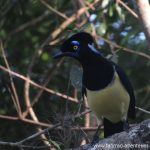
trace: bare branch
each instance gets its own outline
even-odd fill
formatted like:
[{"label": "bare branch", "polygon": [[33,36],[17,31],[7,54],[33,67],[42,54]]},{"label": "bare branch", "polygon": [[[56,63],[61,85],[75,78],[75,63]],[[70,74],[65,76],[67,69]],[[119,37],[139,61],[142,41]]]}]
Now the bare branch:
[{"label": "bare branch", "polygon": [[137,8],[139,13],[140,18],[143,24],[144,30],[147,40],[147,41],[149,48],[149,53],[150,51],[150,9],[149,0],[136,0],[135,4],[136,3],[137,4]]},{"label": "bare branch", "polygon": [[47,128],[45,129],[30,136],[18,142],[8,142],[0,141],[0,145],[5,145],[19,147],[26,147],[26,146],[22,144],[33,139],[41,135],[42,134],[46,133],[46,132],[55,128],[61,125],[59,123],[54,126],[49,128]]},{"label": "bare branch", "polygon": [[116,0],[116,2],[123,6],[128,12],[136,18],[138,19],[139,17],[134,11],[121,0]]},{"label": "bare branch", "polygon": [[25,23],[16,28],[9,33],[8,33],[7,37],[9,37],[9,38],[13,35],[26,29],[31,26],[33,26],[42,21],[44,20],[42,19],[44,19],[48,16],[49,16],[50,13],[47,11],[45,11],[42,15],[36,18],[31,20],[31,21]]},{"label": "bare branch", "polygon": [[[29,85],[30,85],[28,81],[26,85],[25,83],[25,89],[24,90],[25,96],[25,100],[26,106],[29,111],[29,113],[31,117],[35,122],[39,123],[38,117],[36,115],[31,105],[31,103],[29,95]],[[47,139],[47,137],[43,134],[39,136],[42,138],[40,139],[43,139],[44,144],[48,146],[50,145],[50,144]],[[41,127],[37,127],[38,132],[39,131],[42,131]]]},{"label": "bare branch", "polygon": [[[96,150],[103,150],[105,147],[105,150],[109,150],[111,146],[115,145],[117,146],[129,146],[124,148],[122,147],[120,148],[123,150],[129,150],[131,146],[135,148],[137,148],[137,146],[140,146],[140,149],[148,150],[149,149],[150,139],[150,120],[146,120],[141,123],[137,125],[131,127],[128,132],[123,132],[112,135],[112,136],[99,141],[93,145],[87,144],[73,150],[92,150],[93,148]],[[29,145],[24,145],[24,143],[31,140],[36,138],[42,134],[46,133],[50,130],[54,129],[60,126],[60,124],[59,123],[54,126],[50,128],[47,128],[28,137],[18,142],[8,142],[0,141],[0,145],[5,145],[19,147],[25,147],[29,146],[30,147]],[[89,130],[93,130],[91,127]]]},{"label": "bare branch", "polygon": [[[52,77],[54,74],[57,68],[60,67],[60,66],[64,60],[65,59],[62,59],[58,62],[57,62],[49,72],[50,74],[42,86],[45,87],[46,87],[52,78]],[[30,107],[33,107],[35,103],[37,103],[42,94],[43,94],[44,90],[45,89],[40,89],[33,99],[30,105],[31,106],[28,106],[26,111],[22,113],[24,114],[23,115],[24,117],[28,114]]]},{"label": "bare branch", "polygon": [[43,89],[43,90],[48,92],[49,93],[59,96],[63,98],[71,101],[77,103],[78,101],[78,100],[74,98],[61,93],[57,92],[53,90],[42,86],[38,84],[24,76],[15,72],[8,69],[3,66],[0,65],[0,69],[5,71],[15,76],[16,76],[21,79],[28,82],[32,85],[38,88]]},{"label": "bare branch", "polygon": [[19,120],[19,118],[17,117],[4,115],[0,115],[0,118],[4,119],[13,120]]},{"label": "bare branch", "polygon": [[99,141],[92,145],[93,144],[87,144],[82,146],[78,148],[73,149],[76,150],[105,150],[103,149],[108,150],[112,149],[117,150],[119,149],[124,150],[136,149],[149,150],[150,142],[150,120],[146,120],[141,123],[137,125],[130,128],[128,132],[123,132],[115,134],[109,137]]},{"label": "bare branch", "polygon": [[[18,96],[14,82],[12,77],[10,73],[9,72],[10,82],[13,93],[14,96],[12,97],[13,99],[14,104],[16,107],[17,112],[20,118],[22,117],[21,107],[20,104]],[[8,68],[9,71],[10,69],[10,67],[6,57],[3,45],[1,41],[0,42],[0,49],[2,52],[2,53],[6,67]]]},{"label": "bare branch", "polygon": [[69,19],[66,15],[62,13],[55,9],[47,3],[45,2],[47,1],[41,0],[39,1],[50,10],[63,18],[67,20],[68,19]]},{"label": "bare branch", "polygon": [[134,54],[141,56],[149,60],[150,59],[150,55],[147,54],[142,52],[138,52],[134,50],[121,46],[103,37],[99,37],[101,38],[107,43],[113,45],[115,47],[120,49],[120,50],[128,52]]},{"label": "bare branch", "polygon": [[150,111],[148,111],[139,107],[136,106],[135,108],[140,111],[150,115]]}]

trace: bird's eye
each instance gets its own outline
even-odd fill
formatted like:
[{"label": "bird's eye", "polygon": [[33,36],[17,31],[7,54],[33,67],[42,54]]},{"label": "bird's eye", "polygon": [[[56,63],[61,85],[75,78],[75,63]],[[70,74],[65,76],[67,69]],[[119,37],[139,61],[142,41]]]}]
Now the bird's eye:
[{"label": "bird's eye", "polygon": [[77,41],[71,41],[72,49],[75,51],[79,49],[80,43]]},{"label": "bird's eye", "polygon": [[75,44],[73,47],[74,50],[77,50],[78,48],[77,44],[76,46]]}]

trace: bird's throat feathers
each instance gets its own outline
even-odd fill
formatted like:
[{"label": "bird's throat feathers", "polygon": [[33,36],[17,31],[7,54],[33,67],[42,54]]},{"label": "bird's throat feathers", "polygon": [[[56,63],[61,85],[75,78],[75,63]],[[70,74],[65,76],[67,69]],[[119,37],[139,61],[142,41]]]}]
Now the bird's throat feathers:
[{"label": "bird's throat feathers", "polygon": [[82,62],[83,70],[83,82],[84,86],[90,90],[99,90],[105,88],[112,80],[113,79],[115,70],[112,64],[109,64],[111,63],[106,61],[108,60],[103,61],[103,59],[97,58],[93,59],[88,61],[87,60]]}]

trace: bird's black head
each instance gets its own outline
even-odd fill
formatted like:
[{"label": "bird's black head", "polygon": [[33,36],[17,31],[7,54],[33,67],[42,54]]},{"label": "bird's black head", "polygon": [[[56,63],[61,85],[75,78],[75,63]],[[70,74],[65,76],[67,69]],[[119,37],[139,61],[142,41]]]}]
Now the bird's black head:
[{"label": "bird's black head", "polygon": [[89,55],[90,52],[88,51],[93,51],[91,52],[96,53],[98,54],[99,52],[95,50],[93,46],[92,48],[92,44],[94,43],[93,37],[89,34],[84,32],[79,32],[81,33],[78,33],[72,36],[63,43],[60,50],[61,50],[61,52],[55,55],[54,58],[60,58],[64,56],[67,56],[72,57],[80,61],[86,56],[84,55]]}]

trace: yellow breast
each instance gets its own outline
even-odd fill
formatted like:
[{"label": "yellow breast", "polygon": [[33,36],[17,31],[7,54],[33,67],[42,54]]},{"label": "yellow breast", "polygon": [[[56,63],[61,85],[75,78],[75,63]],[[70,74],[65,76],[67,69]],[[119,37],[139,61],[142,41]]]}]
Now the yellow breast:
[{"label": "yellow breast", "polygon": [[121,83],[117,73],[115,73],[114,80],[112,83],[105,88],[101,90],[97,91],[92,91],[87,89],[87,97],[89,105],[91,109],[96,115],[98,119],[100,119],[104,117],[113,122],[113,123],[117,123],[119,121],[126,119],[129,105],[130,99],[129,95]]}]

